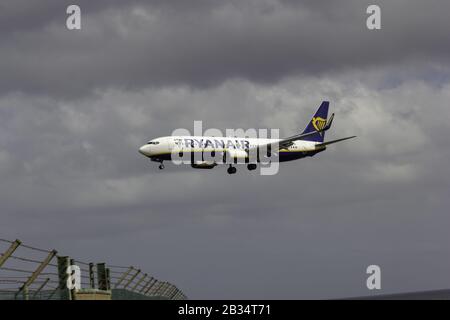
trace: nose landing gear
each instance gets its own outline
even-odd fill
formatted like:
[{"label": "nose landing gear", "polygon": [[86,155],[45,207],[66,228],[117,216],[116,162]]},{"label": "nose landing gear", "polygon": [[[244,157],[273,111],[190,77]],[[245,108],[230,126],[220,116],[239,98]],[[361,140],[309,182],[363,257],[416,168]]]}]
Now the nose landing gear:
[{"label": "nose landing gear", "polygon": [[231,165],[230,165],[228,169],[227,170],[228,174],[235,174],[237,171],[237,169]]},{"label": "nose landing gear", "polygon": [[165,168],[163,162],[163,160],[154,158],[150,159],[155,162],[159,162],[160,163],[159,168],[161,170]]}]

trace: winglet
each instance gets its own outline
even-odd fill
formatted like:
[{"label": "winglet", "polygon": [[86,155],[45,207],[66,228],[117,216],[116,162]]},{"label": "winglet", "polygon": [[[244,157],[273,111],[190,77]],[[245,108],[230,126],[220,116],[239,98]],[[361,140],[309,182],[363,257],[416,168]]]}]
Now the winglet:
[{"label": "winglet", "polygon": [[332,123],[334,119],[334,115],[336,114],[333,113],[327,123],[324,129],[322,130],[325,131],[331,128]]}]

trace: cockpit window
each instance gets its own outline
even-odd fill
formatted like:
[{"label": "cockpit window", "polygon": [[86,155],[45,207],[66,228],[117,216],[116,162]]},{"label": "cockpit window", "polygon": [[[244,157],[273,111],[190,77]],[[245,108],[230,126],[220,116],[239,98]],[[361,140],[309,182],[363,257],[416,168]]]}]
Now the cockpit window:
[{"label": "cockpit window", "polygon": [[148,144],[152,144],[155,145],[159,144],[159,141],[149,141]]}]

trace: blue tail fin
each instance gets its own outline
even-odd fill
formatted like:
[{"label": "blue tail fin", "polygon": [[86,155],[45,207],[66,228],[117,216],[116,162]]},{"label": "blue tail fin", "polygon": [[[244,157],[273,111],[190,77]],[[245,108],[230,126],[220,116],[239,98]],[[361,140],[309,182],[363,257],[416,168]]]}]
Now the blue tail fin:
[{"label": "blue tail fin", "polygon": [[[329,106],[329,102],[324,100],[303,132],[303,134],[312,132],[320,130],[324,128],[327,123],[327,119]],[[319,142],[324,142],[325,132],[320,132],[306,137],[301,140]]]}]

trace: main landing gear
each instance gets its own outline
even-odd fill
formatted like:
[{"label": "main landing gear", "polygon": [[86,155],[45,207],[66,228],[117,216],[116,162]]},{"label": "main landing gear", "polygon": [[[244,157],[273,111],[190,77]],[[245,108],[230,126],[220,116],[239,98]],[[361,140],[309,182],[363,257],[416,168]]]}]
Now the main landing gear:
[{"label": "main landing gear", "polygon": [[[228,169],[227,170],[228,174],[235,174],[237,171],[236,167],[234,167],[230,164]],[[256,164],[251,163],[247,165],[248,170],[251,171],[255,170],[257,168],[257,164]]]},{"label": "main landing gear", "polygon": [[230,165],[228,169],[227,170],[228,174],[235,174],[237,171],[237,169],[231,165]]}]

